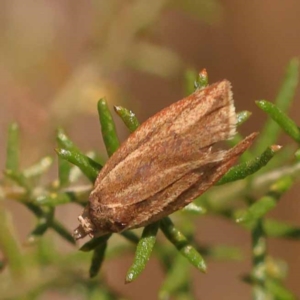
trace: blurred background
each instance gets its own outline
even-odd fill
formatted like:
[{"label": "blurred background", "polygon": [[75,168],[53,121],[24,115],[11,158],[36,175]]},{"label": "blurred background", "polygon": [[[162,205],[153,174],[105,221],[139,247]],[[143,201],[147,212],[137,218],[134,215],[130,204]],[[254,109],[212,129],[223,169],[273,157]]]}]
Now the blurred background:
[{"label": "blurred background", "polygon": [[[259,130],[267,117],[256,107],[254,101],[260,99],[273,101],[279,88],[287,64],[291,58],[300,55],[300,1],[259,0],[249,1],[228,0],[224,1],[136,0],[85,1],[57,0],[0,0],[0,90],[1,94],[0,125],[0,168],[4,170],[6,134],[9,122],[16,121],[20,124],[22,134],[21,157],[22,166],[27,167],[45,155],[54,155],[55,129],[61,125],[81,149],[86,151],[93,149],[105,153],[99,128],[96,105],[99,98],[105,96],[110,105],[121,105],[133,110],[141,122],[164,107],[184,97],[184,74],[189,67],[198,70],[207,68],[210,83],[226,78],[232,82],[237,111],[250,110],[254,114],[240,130],[245,134]],[[193,289],[198,299],[249,299],[251,292],[250,287],[240,281],[240,275],[250,269],[250,238],[242,229],[220,218],[206,217],[197,222],[197,239],[212,244],[224,243],[242,247],[246,251],[246,262],[225,263],[208,262],[208,274],[204,276],[193,269]],[[137,281],[129,285],[123,285],[124,276],[133,256],[129,255],[104,264],[103,273],[110,286],[130,299],[156,299],[157,291],[164,276],[154,258]],[[268,245],[271,253],[286,260],[289,264],[289,275],[287,286],[295,293],[300,295],[299,277],[300,271],[300,244],[293,241],[271,240]],[[299,193],[295,187],[287,193],[272,215],[278,218],[300,224]],[[21,241],[25,239],[34,221],[29,213],[20,205],[9,202],[8,206]],[[70,230],[77,226],[77,218],[80,208],[71,205],[60,207],[57,216]],[[74,295],[49,290],[41,299],[83,299]],[[299,89],[289,115],[296,121],[299,117]],[[128,134],[124,125],[116,118],[120,140],[124,140]],[[63,244],[62,251],[77,251]]]}]

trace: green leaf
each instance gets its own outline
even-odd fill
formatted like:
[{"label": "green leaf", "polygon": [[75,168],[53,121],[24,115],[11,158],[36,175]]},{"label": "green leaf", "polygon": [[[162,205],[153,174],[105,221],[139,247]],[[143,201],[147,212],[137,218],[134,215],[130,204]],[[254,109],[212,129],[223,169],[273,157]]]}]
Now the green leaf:
[{"label": "green leaf", "polygon": [[114,110],[123,121],[130,132],[134,132],[139,125],[140,125],[135,115],[132,111],[120,106],[114,106]]},{"label": "green leaf", "polygon": [[[55,219],[53,219],[51,223],[51,228],[57,233],[64,239],[73,245],[75,244],[75,241],[73,237],[65,227],[59,222]],[[25,201],[24,205],[32,212],[33,212],[36,217],[39,218],[43,217],[44,213],[44,210],[40,207],[32,203],[26,203]]]},{"label": "green leaf", "polygon": [[208,75],[206,69],[204,69],[199,72],[198,77],[194,84],[196,90],[197,89],[201,89],[207,87],[209,84],[208,79]]},{"label": "green leaf", "polygon": [[19,168],[19,127],[17,123],[12,123],[9,127],[8,132],[8,136],[6,154],[6,169],[12,171],[17,172]]},{"label": "green leaf", "polygon": [[229,169],[229,171],[221,178],[217,184],[217,185],[221,185],[227,183],[243,179],[253,174],[259,170],[263,167],[270,161],[277,151],[279,151],[281,147],[277,145],[272,145],[274,146],[267,147],[267,149],[260,155],[253,159],[249,161],[243,162]]},{"label": "green leaf", "polygon": [[[65,187],[69,185],[70,184],[70,180],[71,164],[66,160],[64,158],[58,157],[58,166],[59,182],[59,186],[61,187]],[[72,150],[79,151],[79,150],[74,144],[67,136],[62,128],[59,128],[57,131],[56,142],[57,140],[58,147],[68,149],[68,150]]]},{"label": "green leaf", "polygon": [[61,148],[59,148],[55,150],[59,156],[60,157],[75,165],[79,167],[83,173],[87,176],[90,181],[93,182],[95,181],[102,166],[101,166],[90,158],[85,155],[74,149],[70,150]]},{"label": "green leaf", "polygon": [[280,178],[276,183],[272,185],[268,193],[259,200],[253,204],[243,213],[237,218],[235,222],[242,223],[254,222],[261,218],[267,213],[275,207],[282,194],[288,190],[292,186],[293,182],[292,178],[288,176]]},{"label": "green leaf", "polygon": [[26,191],[26,192],[30,192],[32,188],[28,180],[24,175],[24,174],[17,171],[13,171],[10,169],[4,171],[5,176],[9,178],[19,185],[19,186],[23,187]]},{"label": "green leaf", "polygon": [[168,271],[161,287],[159,291],[159,299],[163,300],[166,299],[170,299],[172,295],[176,295],[179,290],[187,285],[189,285],[190,277],[189,267],[190,267],[186,260],[183,256],[177,255],[172,263],[171,267]]},{"label": "green leaf", "polygon": [[68,162],[73,164],[80,168],[81,171],[88,177],[90,181],[94,182],[97,177],[100,170],[101,170],[102,166],[95,161],[89,157],[83,154],[74,144],[64,132],[61,128],[57,130],[57,135],[56,139],[59,146],[56,151],[60,159],[64,160],[66,163],[59,162],[59,173],[60,185],[64,186],[68,185],[70,180],[71,170],[72,170],[68,164]]},{"label": "green leaf", "polygon": [[90,189],[86,191],[80,191],[60,192],[53,192],[46,195],[42,195],[37,197],[33,202],[34,204],[39,205],[47,206],[51,207],[55,207],[55,206],[73,202],[75,202],[83,205],[86,204],[88,198],[90,193]]},{"label": "green leaf", "polygon": [[275,103],[281,110],[286,111],[289,107],[289,105],[293,98],[298,84],[299,74],[299,60],[298,58],[294,58],[292,59],[291,59],[287,67],[285,77],[281,87],[277,96],[275,100]]},{"label": "green leaf", "polygon": [[203,256],[211,258],[215,260],[222,261],[227,261],[231,260],[236,261],[240,261],[243,257],[241,250],[239,248],[230,246],[222,245],[217,246],[196,248],[203,254]]},{"label": "green leaf", "polygon": [[298,299],[294,294],[285,287],[283,286],[282,282],[281,282],[278,280],[267,279],[266,282],[266,287],[268,291],[272,294],[273,298],[273,299],[284,300],[294,300]]},{"label": "green leaf", "polygon": [[98,101],[98,109],[99,119],[101,127],[102,135],[104,143],[105,144],[108,156],[110,156],[117,150],[119,146],[119,142],[116,131],[115,124],[109,109],[107,103],[104,98]]},{"label": "green leaf", "polygon": [[28,209],[37,217],[38,217],[42,216],[44,212],[43,212],[42,208],[36,205],[37,204],[29,203],[25,202],[24,204],[27,208]]},{"label": "green leaf", "polygon": [[[73,165],[70,170],[68,179],[70,183],[70,184],[74,183],[79,180],[79,179],[83,174],[81,170],[75,165]],[[90,151],[86,153],[86,156],[90,158],[92,163],[96,162],[98,164],[94,166],[100,170],[105,163],[105,160],[104,160],[100,157],[93,151]],[[70,164],[67,162],[66,162],[66,163]]]},{"label": "green leaf", "polygon": [[300,149],[297,149],[295,153],[295,155],[297,162],[300,162]]},{"label": "green leaf", "polygon": [[160,223],[160,228],[169,241],[176,247],[181,254],[185,257],[198,269],[203,272],[206,272],[206,265],[204,260],[199,252],[190,244],[185,236],[177,229],[175,227],[172,222],[170,218],[166,218],[162,219]]},{"label": "green leaf", "polygon": [[206,69],[204,69],[198,73],[195,69],[190,69],[192,68],[188,69],[187,69],[185,73],[185,79],[184,77],[185,85],[184,83],[185,89],[185,94],[188,96],[195,92],[195,90],[204,88],[208,86],[209,85],[208,80],[208,75],[206,71]]},{"label": "green leaf", "polygon": [[[236,114],[237,120],[237,124],[235,125],[239,126],[246,122],[251,115],[252,113],[248,111],[241,111]],[[227,141],[228,145],[232,147],[236,145],[243,140],[242,134],[236,133],[234,137],[231,139]],[[253,159],[253,156],[250,150],[248,148],[248,150],[244,152],[240,159],[241,162],[245,162],[250,160]]]},{"label": "green leaf", "polygon": [[139,240],[140,240],[138,236],[133,232],[129,230],[125,231],[124,231],[120,233],[121,235],[122,236],[127,240],[134,244],[138,244]]},{"label": "green leaf", "polygon": [[267,101],[263,100],[259,101],[256,101],[256,104],[272,118],[289,136],[297,142],[300,143],[300,132],[299,128],[293,120],[288,117],[285,113],[276,106],[273,104]]},{"label": "green leaf", "polygon": [[79,151],[79,150],[65,133],[63,129],[62,128],[58,128],[57,131],[56,139],[57,143],[60,148],[64,148],[70,150],[75,150]]},{"label": "green leaf", "polygon": [[159,225],[160,224],[156,222],[145,227],[143,231],[142,236],[138,243],[136,250],[134,261],[127,273],[125,281],[127,283],[129,283],[135,280],[145,268],[147,263],[149,259],[156,241],[156,237]]},{"label": "green leaf", "polygon": [[59,157],[58,160],[58,171],[59,185],[62,189],[62,187],[67,187],[70,183],[70,179],[71,165],[68,161],[63,158]]},{"label": "green leaf", "polygon": [[256,278],[252,275],[246,274],[248,275],[243,276],[243,281],[252,285],[256,287],[257,291],[256,290],[257,294],[254,294],[254,299],[266,299],[287,300],[296,300],[297,298],[286,288],[285,288],[280,280],[278,280],[270,278],[266,278],[266,280],[261,281],[260,279]]},{"label": "green leaf", "polygon": [[207,209],[204,206],[198,205],[192,202],[193,203],[191,203],[186,206],[180,211],[185,212],[191,213],[197,215],[203,215],[207,213]]},{"label": "green leaf", "polygon": [[95,249],[97,247],[107,242],[108,240],[111,236],[111,234],[108,234],[98,237],[92,239],[83,245],[79,250],[84,252],[88,252]]},{"label": "green leaf", "polygon": [[43,158],[35,164],[24,170],[23,173],[26,178],[29,178],[38,177],[42,175],[47,171],[49,170],[53,163],[53,158],[49,156],[47,156]]},{"label": "green leaf", "polygon": [[95,277],[98,273],[101,267],[102,263],[104,259],[105,252],[107,247],[107,242],[104,242],[96,247],[93,253],[92,260],[89,272],[90,278],[91,278]]},{"label": "green leaf", "polygon": [[[294,97],[296,89],[298,83],[299,61],[296,57],[289,62],[283,83],[280,90],[274,103],[278,109],[279,109],[284,113],[287,111]],[[253,153],[257,154],[261,152],[268,146],[276,143],[278,136],[280,132],[280,127],[270,119],[269,119],[263,129],[259,137],[256,142],[256,146]]]},{"label": "green leaf", "polygon": [[251,112],[247,111],[240,111],[242,112],[238,112],[236,115],[237,121],[236,125],[239,126],[241,125],[249,119],[252,114]]},{"label": "green leaf", "polygon": [[263,227],[264,225],[264,230],[267,236],[272,237],[290,239],[300,239],[300,227],[298,227],[288,224],[287,223],[271,219],[265,219],[264,222]]},{"label": "green leaf", "polygon": [[[57,233],[64,239],[73,245],[75,244],[75,241],[73,237],[67,229],[59,222],[54,218],[51,223],[50,225],[53,230]],[[24,203],[27,208],[32,212],[34,213],[34,214],[38,219],[43,217],[45,213],[43,209],[36,205],[32,203]]]}]

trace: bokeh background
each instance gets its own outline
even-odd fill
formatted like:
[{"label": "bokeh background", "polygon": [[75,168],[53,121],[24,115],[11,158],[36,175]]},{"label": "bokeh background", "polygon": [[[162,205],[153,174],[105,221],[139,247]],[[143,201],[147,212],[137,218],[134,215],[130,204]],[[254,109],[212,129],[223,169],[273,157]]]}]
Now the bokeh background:
[{"label": "bokeh background", "polygon": [[[253,112],[251,119],[240,129],[244,134],[259,130],[267,117],[255,106],[254,100],[262,99],[273,100],[279,88],[288,60],[300,55],[300,2],[296,0],[257,0],[249,1],[227,0],[223,1],[211,0],[186,1],[174,0],[96,0],[92,1],[50,0],[0,0],[0,86],[1,97],[0,120],[0,168],[4,170],[6,129],[11,121],[19,122],[22,133],[22,166],[29,166],[46,154],[54,155],[55,128],[62,126],[82,150],[96,149],[105,153],[100,133],[96,105],[98,98],[105,96],[111,105],[123,105],[135,111],[141,122],[159,110],[184,96],[183,76],[187,68],[208,69],[210,83],[226,78],[232,82],[237,110],[249,110]],[[208,217],[198,221],[197,239],[212,244],[229,244],[244,247],[247,256],[246,262],[226,263],[208,262],[209,272],[205,276],[194,270],[193,275],[193,288],[198,299],[250,299],[250,287],[241,282],[239,276],[250,268],[250,235],[225,220]],[[104,274],[110,285],[130,299],[154,299],[164,276],[154,258],[137,282],[128,285],[123,285],[123,278],[132,259],[131,255],[104,264]],[[295,294],[300,295],[300,244],[292,241],[269,240],[270,253],[286,260],[289,264],[289,276],[287,285]],[[283,199],[272,215],[298,224],[300,219],[299,191],[295,186]],[[18,204],[8,203],[19,237],[24,240],[33,223],[28,213]],[[62,218],[70,230],[77,226],[77,215],[81,209],[73,206],[59,208],[58,218]],[[44,294],[43,299],[75,299],[75,295],[69,296],[53,290]],[[295,120],[299,119],[299,90],[289,114]],[[120,139],[124,140],[129,133],[116,117]],[[76,251],[69,248],[65,251]]]}]

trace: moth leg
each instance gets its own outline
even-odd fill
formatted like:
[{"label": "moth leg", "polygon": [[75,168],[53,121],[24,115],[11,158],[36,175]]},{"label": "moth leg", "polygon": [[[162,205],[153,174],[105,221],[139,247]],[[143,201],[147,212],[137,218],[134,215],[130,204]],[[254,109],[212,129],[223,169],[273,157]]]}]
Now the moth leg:
[{"label": "moth leg", "polygon": [[73,233],[73,237],[77,240],[82,238],[89,234],[90,238],[94,236],[93,232],[94,232],[95,227],[92,222],[89,216],[89,207],[87,206],[84,210],[83,214],[78,217],[78,218],[80,225],[75,229]]},{"label": "moth leg", "polygon": [[91,223],[88,219],[84,218],[80,215],[78,218],[79,221],[85,232],[88,233],[90,237],[94,237],[93,236],[92,232],[94,228],[93,227]]},{"label": "moth leg", "polygon": [[84,237],[87,235],[88,235],[92,238],[94,237],[93,233],[94,229],[94,227],[91,223],[90,220],[81,216],[79,216],[78,219],[80,223],[80,224],[74,231],[73,235],[76,240]]}]

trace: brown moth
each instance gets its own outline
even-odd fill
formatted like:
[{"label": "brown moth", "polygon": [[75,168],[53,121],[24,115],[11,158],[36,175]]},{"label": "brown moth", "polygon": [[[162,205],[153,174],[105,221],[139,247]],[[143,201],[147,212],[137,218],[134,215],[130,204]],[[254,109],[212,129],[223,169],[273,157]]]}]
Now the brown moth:
[{"label": "brown moth", "polygon": [[236,132],[236,115],[232,95],[230,82],[224,80],[202,89],[198,89],[194,93],[164,109],[146,121],[133,133],[127,139],[108,161],[98,175],[93,190],[90,195],[88,204],[79,218],[80,224],[74,232],[74,238],[79,239],[87,235],[94,236],[100,236],[106,234],[144,226],[156,221],[184,207],[204,192],[221,178],[237,159],[251,144],[257,134],[253,133],[233,148],[226,150],[217,148],[215,144],[233,137]]}]

